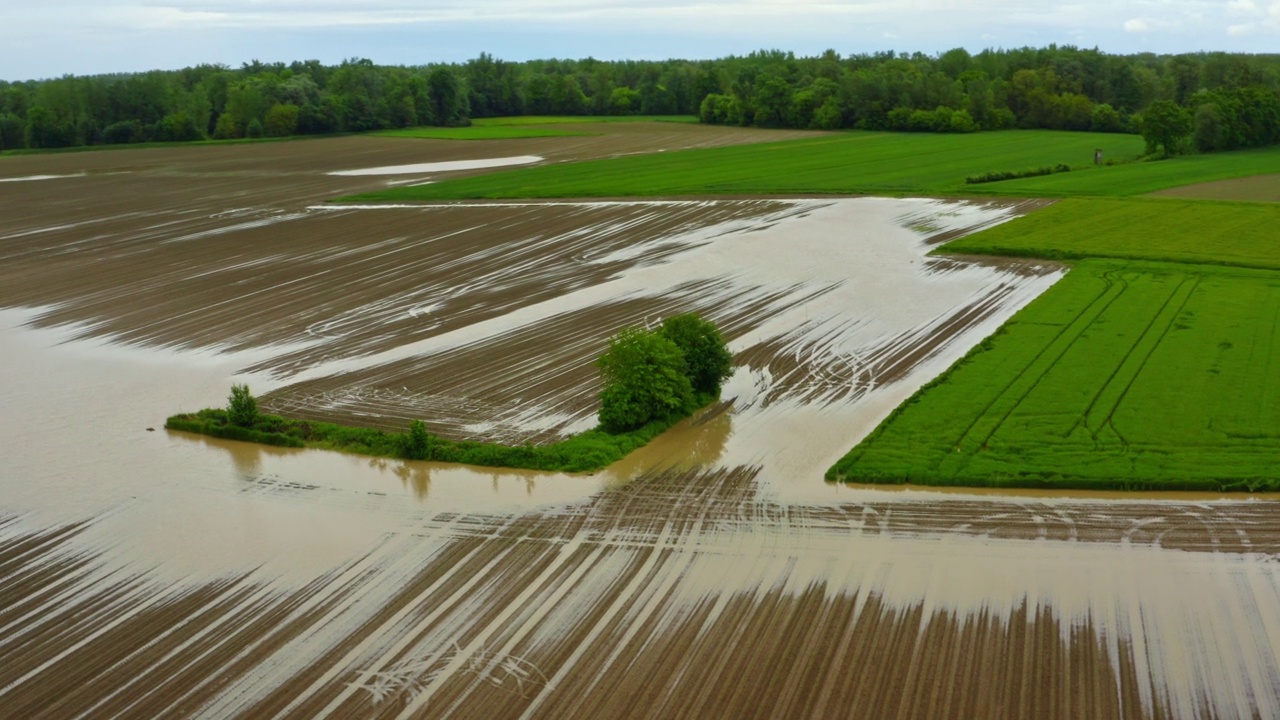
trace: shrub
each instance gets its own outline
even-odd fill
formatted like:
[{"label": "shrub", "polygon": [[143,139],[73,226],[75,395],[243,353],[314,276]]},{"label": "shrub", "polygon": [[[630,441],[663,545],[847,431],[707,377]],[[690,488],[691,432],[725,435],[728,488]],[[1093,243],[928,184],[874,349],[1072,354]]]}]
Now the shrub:
[{"label": "shrub", "polygon": [[684,373],[689,379],[695,393],[718,395],[722,384],[732,373],[732,356],[723,338],[714,324],[693,313],[689,313],[666,318],[658,331],[677,346],[684,356]]},{"label": "shrub", "polygon": [[693,386],[685,372],[685,358],[679,346],[659,333],[633,328],[623,330],[609,340],[609,349],[596,361],[604,380],[599,418],[603,427],[610,432],[625,432],[673,414],[690,412],[695,407]]},{"label": "shrub", "polygon": [[432,438],[426,431],[424,423],[420,420],[414,420],[410,422],[408,432],[399,438],[400,454],[407,459],[418,460],[432,459]]},{"label": "shrub", "polygon": [[997,171],[968,176],[965,180],[966,184],[979,184],[1014,179],[1033,177],[1071,171],[1070,166],[1061,163],[1054,166],[1047,166],[1019,171]]},{"label": "shrub", "polygon": [[259,418],[256,400],[251,394],[247,385],[243,384],[232,385],[227,408],[227,420],[229,424],[245,428],[252,428]]}]

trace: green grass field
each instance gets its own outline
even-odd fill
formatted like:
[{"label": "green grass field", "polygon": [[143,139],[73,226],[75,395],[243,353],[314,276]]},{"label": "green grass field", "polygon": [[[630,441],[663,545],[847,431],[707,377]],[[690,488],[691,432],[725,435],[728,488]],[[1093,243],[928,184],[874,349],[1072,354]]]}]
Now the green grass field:
[{"label": "green grass field", "polygon": [[905,482],[940,485],[1149,489],[1280,490],[1280,332],[1280,273],[1247,269],[1087,259],[963,360],[916,395],[828,472],[828,478],[865,482]]},{"label": "green grass field", "polygon": [[380,131],[372,134],[379,136],[391,137],[452,140],[494,140],[557,137],[586,136],[592,133],[571,131],[541,127],[529,127],[510,125],[474,125],[469,127],[446,128],[442,127],[420,127]]},{"label": "green grass field", "polygon": [[396,188],[343,199],[396,201],[481,198],[586,197],[730,194],[799,194],[822,193],[935,194],[996,193],[1004,183],[965,185],[966,176],[992,171],[1017,170],[1060,164],[1091,168],[1079,174],[1102,174],[1116,168],[1092,168],[1093,148],[1102,147],[1110,157],[1135,157],[1143,151],[1143,140],[1136,136],[1043,131],[1009,131],[955,135],[852,132],[792,141],[690,150],[542,166],[488,174],[417,187]]},{"label": "green grass field", "polygon": [[1280,269],[1280,204],[1201,201],[1161,198],[1110,199],[1106,198],[1068,198],[1031,214],[946,245],[940,252],[1072,259],[1105,257]]}]

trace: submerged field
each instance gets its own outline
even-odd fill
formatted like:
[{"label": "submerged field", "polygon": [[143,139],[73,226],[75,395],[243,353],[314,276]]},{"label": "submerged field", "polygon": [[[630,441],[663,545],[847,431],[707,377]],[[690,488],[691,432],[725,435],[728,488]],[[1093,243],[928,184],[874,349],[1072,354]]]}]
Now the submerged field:
[{"label": "submerged field", "polygon": [[[71,154],[0,159],[0,716],[257,717],[750,717],[1200,718],[1280,715],[1280,513],[1271,499],[1203,495],[987,496],[822,484],[818,476],[895,407],[1062,276],[1062,265],[1035,259],[949,258],[928,251],[961,234],[1006,223],[1041,203],[878,198],[641,200],[338,206],[319,201],[392,184],[441,181],[481,170],[439,171],[440,165],[514,156],[544,157],[544,163],[796,137],[796,134],[675,123],[589,125],[591,136],[449,141],[368,136],[273,144]],[[220,404],[231,383],[248,381],[271,409],[374,426],[422,416],[443,433],[541,442],[592,421],[595,374],[589,365],[604,339],[620,325],[698,309],[721,323],[737,355],[737,372],[725,388],[725,401],[593,476],[474,468],[262,446],[149,428],[170,413]],[[1171,331],[1234,343],[1218,363],[1223,375],[1257,359],[1264,340],[1201,318]],[[1231,313],[1236,280],[1215,280],[1217,272],[1259,277],[1259,271],[1208,269],[1187,302],[1207,297],[1204,312]],[[1183,289],[1174,278],[1195,266],[1152,266],[1166,284],[1122,296],[1136,313]],[[406,163],[438,169],[420,174],[330,174]],[[1197,399],[1228,404],[1207,379]],[[1083,341],[1129,325],[1093,326]]]}]

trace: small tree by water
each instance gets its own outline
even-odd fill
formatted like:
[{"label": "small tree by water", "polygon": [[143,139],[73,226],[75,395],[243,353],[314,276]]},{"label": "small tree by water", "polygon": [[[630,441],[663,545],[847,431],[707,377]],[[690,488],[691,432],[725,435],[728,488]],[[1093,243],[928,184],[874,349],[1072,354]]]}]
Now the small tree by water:
[{"label": "small tree by water", "polygon": [[249,428],[255,424],[259,415],[256,400],[252,395],[247,384],[237,384],[232,386],[230,395],[228,399],[227,416],[230,424],[242,427]]}]

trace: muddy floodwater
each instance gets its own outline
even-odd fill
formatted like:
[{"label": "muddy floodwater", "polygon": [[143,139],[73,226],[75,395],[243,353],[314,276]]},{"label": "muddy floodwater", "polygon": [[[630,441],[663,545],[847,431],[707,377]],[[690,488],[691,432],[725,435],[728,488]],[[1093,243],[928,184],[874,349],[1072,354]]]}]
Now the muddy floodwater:
[{"label": "muddy floodwater", "polygon": [[[1060,278],[1065,268],[1040,261],[928,257],[936,243],[1033,211],[1036,203],[863,198],[735,198],[337,206],[322,201],[406,177],[333,172],[434,164],[434,179],[480,171],[465,162],[528,156],[556,160],[609,155],[608,135],[476,143],[376,138],[1,158],[0,245],[0,717],[984,717],[1280,717],[1280,507],[1272,497],[1015,494],[826,485],[822,472],[910,395]],[[443,435],[541,443],[591,426],[598,381],[590,364],[611,332],[693,309],[721,324],[737,361],[722,400],[612,467],[591,475],[544,474],[399,461],[226,442],[162,430],[166,415],[224,403],[231,382],[249,382],[266,408],[293,415],[394,429],[417,417]],[[612,151],[625,152],[777,139],[776,133],[644,125],[617,131]]]}]

